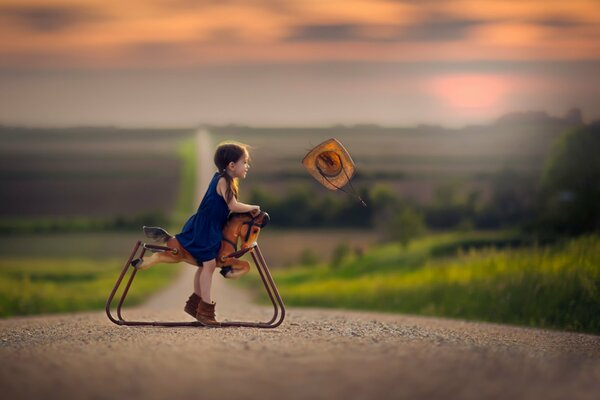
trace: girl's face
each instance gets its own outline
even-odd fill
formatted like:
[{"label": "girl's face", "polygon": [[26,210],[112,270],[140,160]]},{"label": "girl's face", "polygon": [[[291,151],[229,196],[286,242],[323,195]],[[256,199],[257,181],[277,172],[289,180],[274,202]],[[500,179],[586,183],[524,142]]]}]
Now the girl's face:
[{"label": "girl's face", "polygon": [[243,179],[245,178],[250,166],[248,160],[249,162],[249,157],[246,152],[237,162],[230,162],[229,167],[229,172],[232,178],[239,178]]}]

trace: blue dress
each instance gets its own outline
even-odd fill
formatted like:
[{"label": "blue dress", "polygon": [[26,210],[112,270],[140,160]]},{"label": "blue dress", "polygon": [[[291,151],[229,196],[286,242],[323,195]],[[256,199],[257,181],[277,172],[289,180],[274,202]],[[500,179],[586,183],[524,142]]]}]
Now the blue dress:
[{"label": "blue dress", "polygon": [[222,231],[227,221],[229,210],[224,198],[217,193],[217,184],[221,176],[219,173],[215,173],[196,213],[189,218],[183,227],[181,233],[175,235],[180,244],[195,258],[198,263],[210,260],[216,258],[221,245],[222,235]]}]

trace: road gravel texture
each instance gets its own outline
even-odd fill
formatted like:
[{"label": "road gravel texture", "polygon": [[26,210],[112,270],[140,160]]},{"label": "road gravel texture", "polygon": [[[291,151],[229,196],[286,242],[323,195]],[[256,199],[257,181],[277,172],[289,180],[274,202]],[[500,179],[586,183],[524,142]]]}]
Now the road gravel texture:
[{"label": "road gravel texture", "polygon": [[[235,328],[198,328],[126,327],[112,324],[103,312],[94,312],[4,319],[0,321],[0,390],[4,399],[371,399],[597,399],[600,392],[600,336],[453,320],[354,311],[289,308],[286,320],[277,329]],[[185,266],[177,283],[142,306],[124,310],[125,319],[171,320],[191,320],[181,309],[191,291],[194,266]],[[269,320],[273,308],[254,305],[248,294],[216,274],[213,282],[219,320]]]}]

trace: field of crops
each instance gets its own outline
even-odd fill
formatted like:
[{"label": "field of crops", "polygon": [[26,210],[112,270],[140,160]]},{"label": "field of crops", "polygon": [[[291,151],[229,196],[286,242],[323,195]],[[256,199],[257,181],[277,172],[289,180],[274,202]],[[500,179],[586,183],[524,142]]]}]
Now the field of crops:
[{"label": "field of crops", "polygon": [[[600,333],[600,316],[597,311],[600,307],[600,237],[588,236],[549,245],[535,245],[509,233],[436,234],[414,242],[406,248],[394,244],[373,248],[360,257],[351,254],[337,266],[325,262],[312,267],[300,266],[275,272],[275,279],[286,303],[292,305],[361,309],[490,321],[541,327]],[[257,287],[258,281],[255,276],[244,281]]]},{"label": "field of crops", "polygon": [[[0,317],[19,315],[66,312],[82,310],[102,310],[126,259],[118,258],[95,259],[89,258],[67,258],[3,257],[0,261]],[[127,298],[128,304],[135,305],[169,283],[180,269],[176,267],[169,268],[157,268],[149,271],[135,281],[135,288]]]},{"label": "field of crops", "polygon": [[3,206],[0,212],[0,218],[37,217],[101,217],[152,212],[170,214],[175,206],[181,183],[182,162],[177,148],[184,139],[191,137],[192,131],[134,131],[111,129],[31,130],[2,128],[0,132],[0,202]]}]

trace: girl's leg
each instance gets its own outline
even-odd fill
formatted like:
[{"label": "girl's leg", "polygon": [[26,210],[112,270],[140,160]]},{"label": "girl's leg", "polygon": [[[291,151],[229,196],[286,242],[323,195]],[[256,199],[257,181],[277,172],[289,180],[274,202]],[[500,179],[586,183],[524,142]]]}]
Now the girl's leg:
[{"label": "girl's leg", "polygon": [[211,298],[211,292],[212,276],[216,268],[216,261],[217,260],[213,259],[208,261],[203,262],[203,266],[200,273],[199,280],[200,291],[201,295],[201,299],[206,303],[212,303]]},{"label": "girl's leg", "polygon": [[[186,302],[184,309],[185,312],[189,314],[193,317],[197,319],[198,306],[200,302],[201,298],[200,283],[200,279],[199,281],[201,270],[202,272],[202,267],[198,267],[193,278],[193,283],[194,291],[193,293]],[[194,261],[194,265],[196,265],[195,260]]]},{"label": "girl's leg", "polygon": [[198,267],[195,273],[194,278],[194,290],[195,294],[201,297],[200,280],[200,278],[201,272],[203,268],[202,267]]}]

